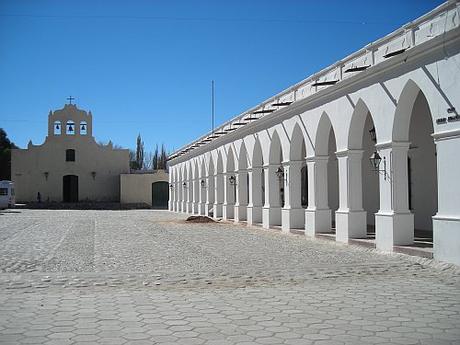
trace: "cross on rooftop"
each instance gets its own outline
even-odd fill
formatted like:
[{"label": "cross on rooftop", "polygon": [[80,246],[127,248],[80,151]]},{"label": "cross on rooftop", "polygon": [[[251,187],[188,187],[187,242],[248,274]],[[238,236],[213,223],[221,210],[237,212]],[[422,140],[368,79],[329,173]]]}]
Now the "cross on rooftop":
[{"label": "cross on rooftop", "polygon": [[76,99],[71,96],[70,95],[67,99],[69,102],[69,104],[72,104],[72,100],[74,100]]}]

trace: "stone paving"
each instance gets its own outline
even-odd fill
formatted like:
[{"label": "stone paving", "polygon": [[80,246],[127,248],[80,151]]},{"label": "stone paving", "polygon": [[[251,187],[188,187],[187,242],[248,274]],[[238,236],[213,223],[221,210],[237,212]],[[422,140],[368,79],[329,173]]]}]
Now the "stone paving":
[{"label": "stone paving", "polygon": [[124,211],[72,211],[23,210],[0,212],[0,344],[312,344],[460,344],[460,276],[458,268],[425,259],[416,259],[399,254],[389,255],[368,249],[244,226],[225,223],[209,224],[188,224],[184,222],[185,216],[163,211],[140,210]]}]

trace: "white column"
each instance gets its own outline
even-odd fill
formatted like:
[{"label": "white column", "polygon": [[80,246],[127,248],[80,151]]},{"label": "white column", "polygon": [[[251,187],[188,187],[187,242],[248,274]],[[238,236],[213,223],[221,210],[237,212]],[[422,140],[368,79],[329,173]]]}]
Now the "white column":
[{"label": "white column", "polygon": [[307,158],[308,180],[308,207],[305,211],[305,231],[306,235],[313,236],[317,233],[325,233],[332,232],[331,225],[331,211],[328,204],[328,181],[327,166],[329,158],[328,156],[316,156]]},{"label": "white column", "polygon": [[199,195],[199,181],[198,177],[195,177],[194,181],[193,179],[193,194],[192,209],[192,213],[194,214],[198,214]]},{"label": "white column", "polygon": [[204,216],[202,215],[206,215],[206,210],[205,212],[206,206],[206,186],[207,186],[205,177],[204,176],[200,176],[198,185],[199,191],[199,197],[198,214]]},{"label": "white column", "polygon": [[438,202],[438,213],[433,217],[434,255],[435,259],[460,265],[460,206],[460,165],[457,159],[460,145],[460,129],[448,131],[434,134],[436,146],[437,156]]},{"label": "white column", "polygon": [[193,201],[193,180],[190,178],[191,179],[187,180],[187,197],[186,212],[188,213],[192,213],[193,211],[192,207]]},{"label": "white column", "polygon": [[206,196],[205,215],[209,216],[213,215],[214,199],[215,194],[214,177],[213,175],[209,176],[206,176]]},{"label": "white column", "polygon": [[350,238],[366,238],[367,234],[367,230],[366,213],[363,209],[362,204],[362,162],[363,150],[348,150],[348,151],[337,152],[339,176],[339,208],[336,212],[336,240],[347,243]]},{"label": "white column", "polygon": [[181,180],[181,191],[182,195],[181,200],[181,212],[183,212],[185,213],[187,209],[187,188],[188,186],[186,181],[185,178],[182,182]]},{"label": "white column", "polygon": [[379,250],[392,251],[394,245],[408,245],[413,243],[414,231],[414,220],[413,215],[408,208],[408,178],[407,155],[409,143],[394,142],[386,145],[376,145],[382,160],[380,164],[380,169],[385,170],[379,175],[380,197],[380,208],[376,216],[376,245]]},{"label": "white column", "polygon": [[174,199],[174,192],[172,188],[171,188],[173,185],[172,175],[173,177],[172,170],[171,168],[169,171],[169,179],[168,192],[169,190],[168,197],[169,195],[168,202],[168,209],[169,211],[173,211]]},{"label": "white column", "polygon": [[235,177],[234,172],[228,172],[223,174],[224,193],[223,212],[223,219],[227,220],[228,219],[233,219],[234,217],[234,203],[235,193],[236,183],[235,185],[236,180],[234,180],[234,184],[230,184],[230,177],[233,176]]},{"label": "white column", "polygon": [[245,221],[247,218],[248,193],[248,185],[247,181],[248,177],[248,173],[247,170],[239,169],[236,175],[236,192],[235,209],[235,213],[234,218],[235,222],[241,221]]},{"label": "white column", "polygon": [[275,172],[279,166],[273,164],[269,164],[264,167],[265,191],[265,204],[263,207],[263,227],[268,229],[272,225],[281,225],[281,214],[280,193],[279,186],[280,182]]},{"label": "white column", "polygon": [[305,229],[305,211],[302,207],[301,202],[302,185],[301,184],[301,170],[303,166],[303,161],[291,161],[289,162],[283,162],[284,172],[284,200],[285,198],[284,206],[282,210],[282,232],[288,232],[292,229]]},{"label": "white column", "polygon": [[253,167],[248,169],[249,183],[249,200],[247,208],[247,221],[249,225],[260,223],[262,222],[262,186],[261,182],[262,168],[260,167]]},{"label": "white column", "polygon": [[223,192],[224,188],[223,173],[218,173],[214,175],[215,195],[214,199],[213,216],[215,218],[221,218],[222,216],[223,204]]}]

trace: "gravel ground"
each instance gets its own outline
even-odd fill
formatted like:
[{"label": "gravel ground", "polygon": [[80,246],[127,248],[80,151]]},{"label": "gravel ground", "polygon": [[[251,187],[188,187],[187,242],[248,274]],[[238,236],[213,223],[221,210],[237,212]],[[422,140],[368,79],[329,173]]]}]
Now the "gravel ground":
[{"label": "gravel ground", "polygon": [[389,255],[368,249],[228,223],[193,224],[185,222],[186,215],[149,210],[112,211],[19,210],[0,212],[0,344],[32,343],[57,344],[240,344],[372,344],[376,343],[415,344],[460,344],[460,276],[456,267],[397,254]]}]

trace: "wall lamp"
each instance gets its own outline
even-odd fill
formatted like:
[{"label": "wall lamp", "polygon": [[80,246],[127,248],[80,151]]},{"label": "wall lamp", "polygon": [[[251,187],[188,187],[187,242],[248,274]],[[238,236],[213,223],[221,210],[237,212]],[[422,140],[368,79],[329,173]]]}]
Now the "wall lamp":
[{"label": "wall lamp", "polygon": [[201,188],[206,188],[206,183],[204,179],[203,178],[200,182]]},{"label": "wall lamp", "polygon": [[187,188],[187,183],[185,182],[183,182],[182,186],[183,184],[183,188]]},{"label": "wall lamp", "polygon": [[48,181],[49,172],[44,172],[45,180]]},{"label": "wall lamp", "polygon": [[173,184],[170,184],[169,187],[171,190],[175,187],[174,186]]},{"label": "wall lamp", "polygon": [[276,176],[278,177],[279,181],[287,181],[287,175],[286,177],[285,172],[283,166],[280,165],[275,172]]},{"label": "wall lamp", "polygon": [[96,177],[96,173],[94,170],[93,172],[92,170],[91,175],[93,179],[94,181]]},{"label": "wall lamp", "polygon": [[382,160],[382,159],[378,152],[374,150],[374,152],[369,159],[374,170],[376,172],[383,174],[385,180],[389,179],[387,180],[391,181],[390,175],[387,173],[386,164],[386,157],[383,158],[383,170],[380,169],[380,164]]},{"label": "wall lamp", "polygon": [[376,130],[374,125],[369,131],[370,136],[372,141],[375,143],[377,142],[376,134]]},{"label": "wall lamp", "polygon": [[232,185],[236,185],[236,179],[234,175],[231,175],[229,178],[229,183]]}]

